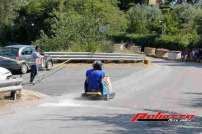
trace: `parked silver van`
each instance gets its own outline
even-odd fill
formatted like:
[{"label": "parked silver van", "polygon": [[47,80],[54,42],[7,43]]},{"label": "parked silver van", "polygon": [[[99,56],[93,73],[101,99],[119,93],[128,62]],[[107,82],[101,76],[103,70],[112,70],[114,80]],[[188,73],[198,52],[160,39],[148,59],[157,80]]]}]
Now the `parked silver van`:
[{"label": "parked silver van", "polygon": [[[0,48],[0,67],[3,67],[9,69],[11,71],[19,71],[24,74],[25,73],[26,73],[30,70],[31,56],[32,52],[36,51],[35,50],[34,46],[28,45],[11,45],[3,48]],[[50,69],[52,68],[53,64],[53,62],[50,56],[46,55],[44,55],[44,59],[43,57],[41,64],[41,68]],[[3,58],[3,57],[7,57],[8,58],[13,59],[15,60],[11,60]]]}]

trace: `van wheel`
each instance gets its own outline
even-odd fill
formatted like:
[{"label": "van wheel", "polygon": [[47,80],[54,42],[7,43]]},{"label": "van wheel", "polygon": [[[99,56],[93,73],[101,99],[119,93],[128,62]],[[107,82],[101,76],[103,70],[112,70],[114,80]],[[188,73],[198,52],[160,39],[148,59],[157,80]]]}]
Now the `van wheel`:
[{"label": "van wheel", "polygon": [[52,61],[47,61],[46,66],[47,71],[48,70],[52,69],[53,65]]},{"label": "van wheel", "polygon": [[28,68],[26,64],[22,64],[21,67],[21,72],[22,74],[26,74],[28,72]]}]

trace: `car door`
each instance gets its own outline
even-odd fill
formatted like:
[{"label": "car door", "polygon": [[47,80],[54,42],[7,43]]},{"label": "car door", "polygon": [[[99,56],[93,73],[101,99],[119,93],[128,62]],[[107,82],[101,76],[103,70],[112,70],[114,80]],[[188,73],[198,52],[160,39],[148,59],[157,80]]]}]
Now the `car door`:
[{"label": "car door", "polygon": [[31,57],[33,50],[31,47],[26,47],[22,50],[21,55],[21,60],[27,61],[25,62],[29,64],[30,64],[32,60],[32,55]]},{"label": "car door", "polygon": [[[15,70],[16,68],[17,66],[18,68],[18,63],[15,61],[17,53],[18,53],[19,49],[18,48],[14,48],[6,47],[5,48],[1,48],[0,51],[0,67],[2,67],[6,68],[10,70]],[[13,60],[8,60],[11,59]],[[6,59],[7,58],[9,59]]]}]

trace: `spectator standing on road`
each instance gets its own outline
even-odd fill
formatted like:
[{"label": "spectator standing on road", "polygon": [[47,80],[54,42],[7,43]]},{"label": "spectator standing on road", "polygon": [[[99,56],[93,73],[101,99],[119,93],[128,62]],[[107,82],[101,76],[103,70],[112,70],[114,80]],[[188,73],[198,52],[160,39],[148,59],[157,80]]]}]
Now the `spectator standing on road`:
[{"label": "spectator standing on road", "polygon": [[198,60],[199,64],[202,58],[202,49],[200,47],[198,54],[197,62]]},{"label": "spectator standing on road", "polygon": [[184,62],[185,58],[185,50],[182,50],[181,55],[181,61]]},{"label": "spectator standing on road", "polygon": [[187,55],[187,60],[185,61],[190,62],[192,59],[192,51],[189,49],[188,48]]},{"label": "spectator standing on road", "polygon": [[38,72],[38,66],[40,58],[42,58],[44,57],[40,54],[41,50],[39,46],[36,46],[35,49],[36,50],[32,53],[31,58],[32,56],[31,66],[30,81],[30,83],[34,84],[34,79]]},{"label": "spectator standing on road", "polygon": [[193,49],[192,52],[192,56],[191,54],[192,60],[192,61],[196,62],[197,60],[197,49]]},{"label": "spectator standing on road", "polygon": [[188,49],[185,49],[184,56],[184,61],[187,62],[188,62],[188,57],[189,59],[188,54],[189,56],[188,52],[189,53]]},{"label": "spectator standing on road", "polygon": [[182,50],[181,55],[181,60],[182,62],[187,61],[188,52],[187,49],[183,49],[185,50]]}]

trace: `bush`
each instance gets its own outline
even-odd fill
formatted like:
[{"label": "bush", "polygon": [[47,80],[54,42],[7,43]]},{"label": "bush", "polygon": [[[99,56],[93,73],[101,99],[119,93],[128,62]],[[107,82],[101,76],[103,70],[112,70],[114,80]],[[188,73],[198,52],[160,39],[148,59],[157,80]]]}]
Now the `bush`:
[{"label": "bush", "polygon": [[141,34],[156,32],[158,33],[161,29],[160,21],[162,18],[162,14],[160,9],[156,7],[149,6],[143,5],[136,5],[132,7],[131,7],[127,13],[129,23],[128,26],[128,32],[132,33]]},{"label": "bush", "polygon": [[174,6],[171,10],[171,8],[167,10],[161,12],[157,7],[154,7],[142,5],[138,5],[134,6],[127,11],[129,23],[128,31],[135,34],[121,34],[113,36],[113,38],[116,42],[127,41],[132,41],[137,44],[144,46],[154,47],[159,48],[164,48],[174,50],[180,50],[187,47],[191,47],[195,45],[200,38],[200,30],[201,26],[200,25],[200,21],[197,25],[196,21],[201,15],[202,17],[202,12],[201,8],[194,6],[190,4],[182,4]]},{"label": "bush", "polygon": [[131,41],[136,44],[138,45],[145,46],[153,46],[154,44],[155,39],[159,36],[156,34],[133,34],[121,33],[119,34],[113,35],[111,36],[114,42],[127,42]]},{"label": "bush", "polygon": [[196,44],[199,39],[199,37],[197,33],[182,34],[168,35],[162,35],[160,36],[156,34],[126,34],[122,33],[122,34],[113,35],[112,37],[115,42],[126,42],[131,41],[138,45],[145,47],[163,48],[173,50],[181,50],[192,45]]},{"label": "bush", "polygon": [[202,12],[202,10],[201,9],[190,4],[181,4],[183,5],[178,5],[174,7],[172,13],[173,11],[173,17],[174,15],[176,19],[177,18],[179,28],[179,32],[184,33],[190,33],[196,30],[196,19],[201,16]]},{"label": "bush", "polygon": [[189,46],[190,45],[195,43],[199,38],[197,34],[195,33],[189,33],[191,34],[187,34],[181,35],[182,34],[172,35],[163,35],[158,38],[156,38],[155,43],[157,48],[164,48],[172,50],[181,50]]},{"label": "bush", "polygon": [[95,1],[89,0],[67,0],[69,1],[64,0],[62,3],[60,0],[60,10],[55,10],[53,13],[55,17],[51,19],[53,23],[51,26],[51,33],[53,33],[51,36],[46,34],[42,30],[41,38],[34,43],[39,44],[46,47],[50,50],[57,50],[78,51],[86,51],[90,52],[103,51],[112,51],[110,43],[106,43],[107,35],[119,32],[124,30],[127,24],[126,19],[123,13],[118,10],[118,6],[112,1],[105,1],[99,0]]}]

